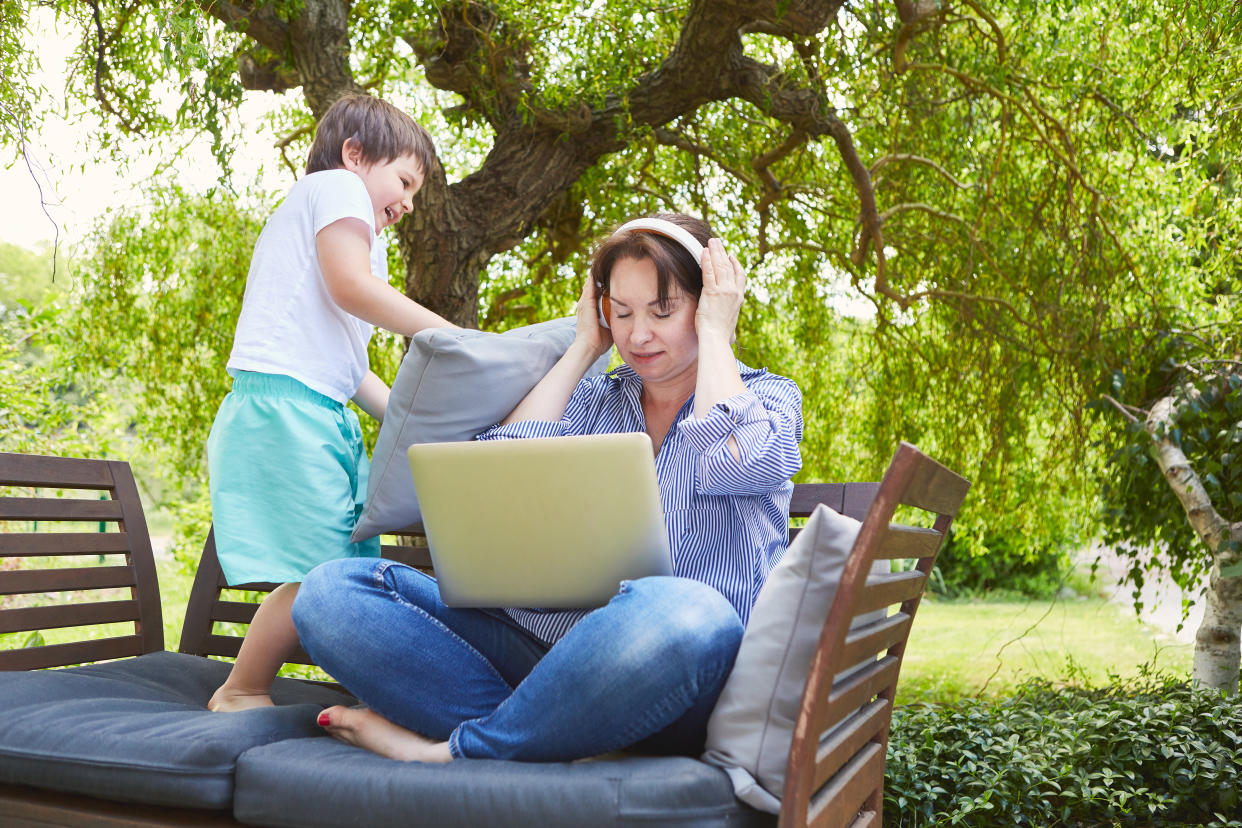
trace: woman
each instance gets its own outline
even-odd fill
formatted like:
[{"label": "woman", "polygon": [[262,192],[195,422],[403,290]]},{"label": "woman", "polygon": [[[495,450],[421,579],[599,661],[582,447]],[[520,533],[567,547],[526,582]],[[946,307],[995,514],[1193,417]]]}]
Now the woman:
[{"label": "woman", "polygon": [[[675,575],[626,581],[608,605],[592,611],[487,610],[446,608],[433,579],[396,562],[350,559],[323,564],[307,576],[293,609],[302,644],[313,658],[367,705],[367,709],[329,708],[318,720],[333,736],[394,759],[444,762],[461,757],[563,762],[633,746],[648,752],[697,754],[702,748],[708,718],[730,671],[750,610],[769,571],[785,549],[792,475],[800,468],[801,396],[794,382],[741,364],[733,358],[732,343],[746,280],[741,267],[700,219],[666,214],[625,224],[599,246],[579,300],[576,338],[563,357],[505,420],[478,439],[502,439],[644,430],[651,436]],[[614,344],[625,364],[604,376],[582,379],[588,367]]]}]

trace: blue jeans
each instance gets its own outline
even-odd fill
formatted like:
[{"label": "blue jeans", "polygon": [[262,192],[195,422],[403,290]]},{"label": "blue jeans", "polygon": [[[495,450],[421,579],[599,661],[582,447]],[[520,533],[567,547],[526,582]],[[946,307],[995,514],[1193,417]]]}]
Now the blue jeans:
[{"label": "blue jeans", "polygon": [[370,708],[391,721],[436,740],[447,740],[453,757],[567,761],[633,746],[646,752],[698,754],[703,748],[707,720],[730,672],[744,628],[730,603],[710,586],[686,578],[654,577],[625,582],[609,604],[587,615],[551,648],[520,628],[501,611],[445,607],[435,580],[412,568],[391,561],[354,558],[323,563],[306,576],[294,604],[293,616],[302,644],[312,658]]}]

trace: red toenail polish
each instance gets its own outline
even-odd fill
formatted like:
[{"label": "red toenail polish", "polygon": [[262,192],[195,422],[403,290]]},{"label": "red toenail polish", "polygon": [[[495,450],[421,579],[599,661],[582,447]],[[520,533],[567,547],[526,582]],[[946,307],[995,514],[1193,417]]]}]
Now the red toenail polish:
[{"label": "red toenail polish", "polygon": [[317,721],[318,725],[326,727],[330,725],[331,723],[330,717],[327,711],[324,711],[319,714]]}]

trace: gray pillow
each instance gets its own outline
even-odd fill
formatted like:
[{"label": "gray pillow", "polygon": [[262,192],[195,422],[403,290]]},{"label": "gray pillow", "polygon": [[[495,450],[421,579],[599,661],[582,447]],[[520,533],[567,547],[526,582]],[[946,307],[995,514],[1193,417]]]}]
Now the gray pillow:
[{"label": "gray pillow", "polygon": [[[435,328],[416,333],[394,381],[371,463],[365,507],[351,538],[356,542],[409,526],[421,519],[406,452],[411,444],[469,440],[508,415],[563,354],[575,338],[575,317],[566,317],[497,334],[470,329]],[[599,373],[607,366],[607,353],[588,371],[588,376]]]},{"label": "gray pillow", "polygon": [[789,751],[809,667],[823,625],[860,526],[859,521],[839,514],[822,504],[816,507],[807,523],[768,578],[755,603],[730,676],[709,721],[704,760],[728,772],[738,798],[763,811],[778,813]]}]

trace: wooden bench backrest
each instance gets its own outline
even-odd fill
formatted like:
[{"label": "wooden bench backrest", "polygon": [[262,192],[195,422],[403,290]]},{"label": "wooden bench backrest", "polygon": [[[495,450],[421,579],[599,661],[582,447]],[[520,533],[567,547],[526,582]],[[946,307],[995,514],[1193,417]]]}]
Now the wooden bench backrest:
[{"label": "wooden bench backrest", "polygon": [[[133,623],[133,634],[0,651],[0,670],[20,670],[59,666],[125,657],[163,649],[164,643],[159,590],[150,541],[137,488],[128,463],[0,453],[0,633],[19,633],[122,622]],[[54,557],[55,565],[21,569],[23,558]],[[44,531],[33,531],[41,521],[50,524]]]},{"label": "wooden bench backrest", "polygon": [[[820,636],[804,692],[787,770],[779,825],[785,828],[810,825],[819,828],[863,828],[881,825],[885,757],[896,684],[913,619],[943,539],[969,488],[969,483],[904,442],[899,447],[867,511]],[[892,521],[899,506],[929,514],[931,527],[905,526]],[[879,577],[871,573],[874,560],[894,561],[893,574]]]},{"label": "wooden bench backrest", "polygon": [[[278,586],[273,583],[253,583],[228,587],[216,557],[213,533],[208,535],[188,604],[179,650],[184,653],[236,657],[244,634],[217,629],[216,622],[250,623],[258,605],[237,596],[227,597],[222,593],[227,589],[266,593]],[[791,518],[808,517],[818,503],[824,503],[835,510],[862,520],[879,487],[878,483],[839,483],[835,484],[800,484],[795,486],[791,506]],[[380,548],[383,556],[431,573],[433,569],[421,524],[415,524],[392,534],[406,543],[401,545],[385,544]],[[300,648],[291,661],[304,664],[313,663]],[[797,533],[798,529],[791,529],[791,538]]]}]

